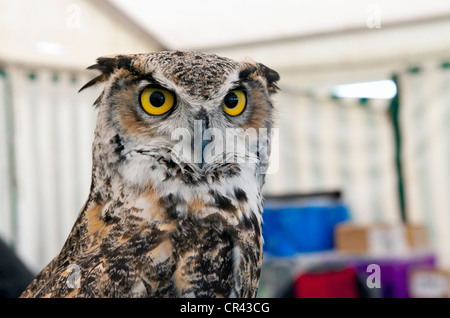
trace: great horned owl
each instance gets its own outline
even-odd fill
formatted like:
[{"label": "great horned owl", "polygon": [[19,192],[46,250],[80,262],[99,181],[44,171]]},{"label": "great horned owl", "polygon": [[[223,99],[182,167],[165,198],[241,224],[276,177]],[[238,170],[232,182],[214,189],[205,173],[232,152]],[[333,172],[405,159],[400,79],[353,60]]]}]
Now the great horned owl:
[{"label": "great horned owl", "polygon": [[[90,193],[61,251],[37,276],[23,293],[22,297],[253,297],[257,292],[262,260],[262,188],[270,149],[270,132],[274,110],[270,97],[277,89],[278,73],[260,63],[240,62],[210,54],[195,52],[166,51],[144,54],[119,55],[99,58],[91,68],[102,72],[79,90],[103,82],[105,88],[94,104],[99,109],[93,147],[93,163]],[[266,142],[261,143],[261,130],[267,133]]]}]

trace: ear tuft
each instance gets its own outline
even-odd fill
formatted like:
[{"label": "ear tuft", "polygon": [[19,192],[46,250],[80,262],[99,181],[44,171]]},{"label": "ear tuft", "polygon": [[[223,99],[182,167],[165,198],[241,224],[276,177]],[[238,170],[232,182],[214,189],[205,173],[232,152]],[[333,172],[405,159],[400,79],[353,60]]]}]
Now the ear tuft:
[{"label": "ear tuft", "polygon": [[91,80],[82,87],[79,89],[78,93],[84,90],[85,89],[95,85],[101,83],[105,81],[109,78],[109,73],[108,75],[102,74],[98,76]]},{"label": "ear tuft", "polygon": [[131,61],[132,61],[131,57],[124,55],[119,55],[111,57],[99,57],[96,64],[92,65],[87,68],[89,70],[99,70],[102,74],[96,77],[84,85],[79,91],[80,92],[85,89],[92,86],[103,82],[108,80],[109,76],[118,68],[125,68],[131,71],[132,70]]},{"label": "ear tuft", "polygon": [[279,89],[277,85],[276,86],[276,82],[280,80],[280,78],[279,73],[272,69],[264,65],[265,64],[258,63],[258,67],[262,75],[266,78],[267,82],[267,86],[269,93],[274,93],[278,91]]}]

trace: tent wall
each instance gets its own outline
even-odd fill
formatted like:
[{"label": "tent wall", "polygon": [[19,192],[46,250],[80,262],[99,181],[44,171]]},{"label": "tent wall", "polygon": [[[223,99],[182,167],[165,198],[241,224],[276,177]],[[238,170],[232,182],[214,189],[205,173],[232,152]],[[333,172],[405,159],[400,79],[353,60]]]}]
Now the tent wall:
[{"label": "tent wall", "polygon": [[268,176],[265,190],[267,194],[301,193],[340,190],[350,207],[354,221],[365,223],[381,221],[391,222],[399,220],[399,211],[396,187],[397,182],[394,162],[395,148],[389,112],[389,100],[368,100],[333,98],[329,96],[318,96],[313,93],[301,94],[282,92],[276,102],[280,134],[278,144],[274,145],[273,152],[280,152],[277,172]]},{"label": "tent wall", "polygon": [[418,67],[406,69],[399,73],[400,107],[400,126],[402,138],[402,160],[404,169],[406,210],[408,219],[413,222],[426,224],[429,230],[431,238],[439,252],[441,259],[446,265],[450,265],[450,250],[448,246],[450,239],[450,167],[449,163],[450,149],[450,64],[444,60],[423,64]]},{"label": "tent wall", "polygon": [[[75,73],[61,70],[56,72],[43,69],[32,69],[15,67],[6,69],[0,79],[0,107],[1,137],[0,160],[3,175],[0,191],[0,201],[2,205],[0,212],[0,235],[13,245],[26,264],[37,271],[57,254],[69,232],[77,215],[89,193],[91,162],[91,146],[95,124],[95,109],[91,106],[96,97],[92,94],[77,94],[77,90],[93,76],[86,73]],[[8,141],[13,143],[13,148],[7,149]],[[9,127],[9,132],[4,131]]]}]

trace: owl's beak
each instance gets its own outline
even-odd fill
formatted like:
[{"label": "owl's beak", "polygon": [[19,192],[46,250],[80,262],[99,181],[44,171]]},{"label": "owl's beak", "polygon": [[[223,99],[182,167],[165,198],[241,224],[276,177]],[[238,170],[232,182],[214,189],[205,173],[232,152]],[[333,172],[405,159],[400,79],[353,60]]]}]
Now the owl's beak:
[{"label": "owl's beak", "polygon": [[196,114],[194,121],[194,162],[198,164],[201,169],[203,168],[205,162],[204,157],[204,150],[206,146],[211,140],[210,138],[205,138],[205,132],[209,127],[209,120],[205,110],[203,109]]}]

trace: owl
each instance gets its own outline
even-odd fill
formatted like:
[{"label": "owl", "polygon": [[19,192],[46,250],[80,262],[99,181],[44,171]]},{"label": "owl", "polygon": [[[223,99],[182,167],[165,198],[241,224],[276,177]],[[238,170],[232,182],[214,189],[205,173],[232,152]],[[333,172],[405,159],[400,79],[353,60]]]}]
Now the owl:
[{"label": "owl", "polygon": [[278,73],[260,63],[245,61],[239,62],[212,54],[189,51],[163,51],[141,54],[118,55],[98,58],[96,64],[88,68],[102,72],[79,90],[101,83],[104,89],[93,105],[99,110],[92,149],[92,180],[89,194],[61,251],[35,278],[20,297],[256,297],[263,256],[262,223],[263,200],[261,192],[270,154],[274,107],[270,96],[277,91]]}]

